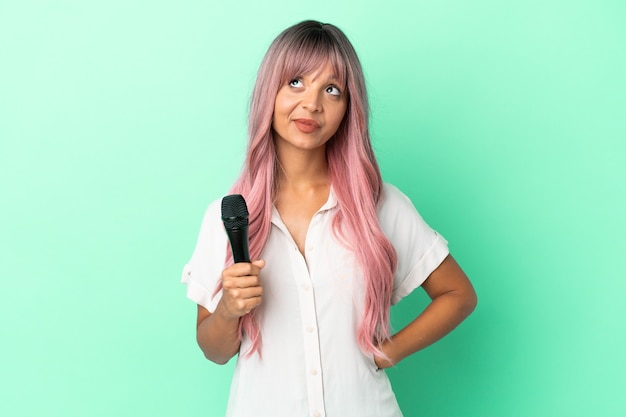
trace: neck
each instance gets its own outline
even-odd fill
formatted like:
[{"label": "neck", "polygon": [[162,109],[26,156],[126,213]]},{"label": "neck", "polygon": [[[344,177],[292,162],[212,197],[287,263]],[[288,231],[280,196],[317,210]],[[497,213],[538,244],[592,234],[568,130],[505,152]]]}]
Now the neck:
[{"label": "neck", "polygon": [[278,181],[281,188],[286,186],[299,188],[304,187],[315,187],[329,184],[328,165],[324,146],[313,150],[289,149],[277,148],[278,172]]}]

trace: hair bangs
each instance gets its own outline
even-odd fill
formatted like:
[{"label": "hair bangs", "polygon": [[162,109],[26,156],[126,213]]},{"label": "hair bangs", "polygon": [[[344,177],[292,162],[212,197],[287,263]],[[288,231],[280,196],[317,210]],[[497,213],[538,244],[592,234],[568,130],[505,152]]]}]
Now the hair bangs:
[{"label": "hair bangs", "polygon": [[286,51],[282,64],[282,68],[278,72],[280,75],[280,84],[283,85],[294,78],[313,73],[323,68],[325,65],[330,64],[334,77],[343,89],[347,89],[347,65],[345,60],[335,42],[330,35],[320,28],[319,31],[310,31],[302,34],[300,38],[294,40]]}]

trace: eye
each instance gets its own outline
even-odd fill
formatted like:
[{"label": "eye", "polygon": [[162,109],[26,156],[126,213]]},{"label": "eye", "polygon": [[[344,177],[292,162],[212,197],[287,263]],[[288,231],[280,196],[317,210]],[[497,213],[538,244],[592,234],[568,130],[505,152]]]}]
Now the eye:
[{"label": "eye", "polygon": [[341,90],[337,87],[333,85],[326,87],[326,93],[336,96],[340,96],[341,94]]},{"label": "eye", "polygon": [[297,88],[302,87],[302,82],[301,80],[296,78],[297,79],[291,79],[293,80],[289,81],[289,86],[294,87],[292,88]]}]

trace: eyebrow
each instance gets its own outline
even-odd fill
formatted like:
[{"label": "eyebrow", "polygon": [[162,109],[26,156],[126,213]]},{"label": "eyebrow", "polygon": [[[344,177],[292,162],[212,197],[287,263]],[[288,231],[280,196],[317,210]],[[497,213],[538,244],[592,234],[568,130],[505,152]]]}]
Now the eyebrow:
[{"label": "eyebrow", "polygon": [[[329,84],[335,84],[341,87],[342,88],[344,88],[344,86],[342,82],[341,84],[338,78],[335,74],[331,74],[325,79],[324,84],[328,83]],[[320,77],[316,76],[312,78],[312,81],[315,81]]]},{"label": "eyebrow", "polygon": [[[336,74],[332,73],[328,76],[327,81],[331,82],[330,81],[334,82],[339,83],[339,80]],[[312,78],[313,81],[317,80],[319,78],[320,72],[319,70]],[[305,73],[304,75],[306,75]]]}]

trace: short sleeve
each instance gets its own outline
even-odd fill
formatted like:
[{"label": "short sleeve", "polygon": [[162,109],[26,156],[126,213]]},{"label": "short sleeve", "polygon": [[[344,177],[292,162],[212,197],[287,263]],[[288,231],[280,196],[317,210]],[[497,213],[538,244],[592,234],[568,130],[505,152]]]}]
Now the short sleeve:
[{"label": "short sleeve", "polygon": [[221,219],[221,206],[219,201],[214,201],[206,211],[202,223],[194,252],[188,263],[184,266],[181,281],[187,285],[187,297],[196,303],[204,307],[210,312],[214,312],[221,297],[221,291],[215,292],[221,279],[221,273],[224,268],[228,240]]},{"label": "short sleeve", "polygon": [[392,295],[392,304],[396,303],[409,294],[416,288],[421,285],[449,254],[448,242],[428,225],[419,214],[408,197],[392,185],[385,183],[380,204],[378,210],[379,221],[384,232],[396,250],[398,260]]}]

